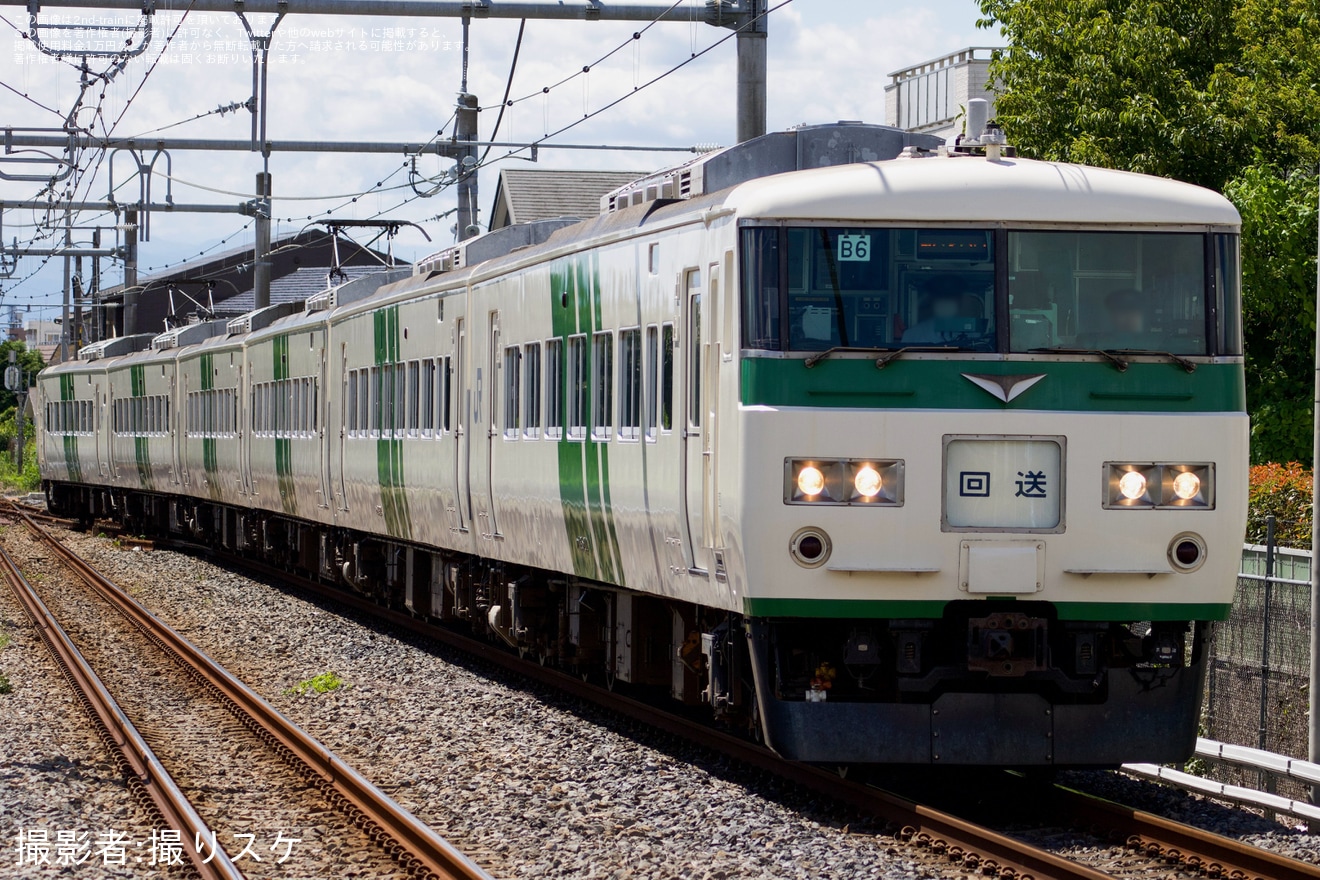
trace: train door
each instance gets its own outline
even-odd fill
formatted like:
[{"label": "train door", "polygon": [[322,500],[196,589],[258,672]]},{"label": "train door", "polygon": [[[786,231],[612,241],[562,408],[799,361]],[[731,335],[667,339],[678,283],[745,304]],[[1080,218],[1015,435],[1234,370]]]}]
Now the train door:
[{"label": "train door", "polygon": [[467,383],[466,344],[466,320],[460,317],[455,319],[455,339],[454,362],[455,379],[453,389],[457,396],[454,436],[454,470],[457,492],[458,528],[464,532],[468,531],[471,518],[471,496],[469,475],[470,451],[467,434],[472,401],[472,395]]},{"label": "train door", "polygon": [[[710,263],[707,284],[706,331],[702,340],[701,370],[699,380],[702,384],[702,542],[707,551],[721,549],[717,538],[718,531],[717,486],[715,471],[720,409],[718,404],[721,355],[721,330],[719,320],[723,300],[720,295],[720,273],[718,263]],[[717,576],[720,565],[716,564]]]},{"label": "train door", "polygon": [[252,432],[255,416],[255,400],[247,381],[248,365],[247,350],[243,349],[237,379],[237,396],[239,400],[245,400],[248,417],[239,427],[239,453],[238,460],[240,487],[241,494],[250,496],[255,494],[251,474],[251,454]]},{"label": "train door", "polygon": [[487,418],[485,422],[487,437],[485,476],[486,501],[489,535],[493,537],[500,537],[500,531],[497,523],[494,499],[494,468],[495,444],[500,434],[499,420],[501,403],[500,396],[502,385],[500,378],[501,336],[499,311],[491,311],[490,316],[490,335],[489,354],[486,371],[489,402],[486,406]]},{"label": "train door", "polygon": [[706,343],[702,333],[704,313],[708,306],[703,300],[700,269],[689,269],[684,272],[683,329],[681,333],[685,380],[682,406],[684,506],[691,568],[705,572],[709,568],[709,554],[704,525],[704,485],[709,457],[703,415],[704,370],[707,366],[704,347]]},{"label": "train door", "polygon": [[[320,508],[331,510],[334,491],[332,448],[335,433],[333,429],[336,423],[331,417],[332,413],[329,405],[331,372],[329,364],[329,332],[326,324],[319,350],[319,381],[314,387],[312,406],[312,425],[320,427],[318,447],[321,460],[318,470],[320,477]],[[342,411],[338,423],[341,434],[345,423]],[[342,403],[345,399],[341,383],[338,398]]]},{"label": "train door", "polygon": [[178,433],[178,441],[176,445],[178,449],[179,472],[182,485],[186,488],[191,488],[189,457],[191,450],[188,439],[194,430],[192,409],[189,405],[190,395],[189,396],[190,383],[187,368],[183,362],[179,362],[176,374],[179,378],[181,392],[179,398],[181,404],[175,421]]},{"label": "train door", "polygon": [[341,384],[339,397],[341,404],[341,414],[338,430],[338,486],[338,502],[335,508],[340,511],[348,511],[345,470],[347,453],[347,427],[350,422],[350,416],[346,409],[349,400],[355,397],[348,392],[349,371],[347,365],[347,342],[341,342],[341,371],[343,379]]},{"label": "train door", "polygon": [[109,432],[105,430],[105,395],[98,381],[93,387],[93,432],[95,440],[99,475],[104,478],[110,476],[110,464],[108,451],[109,437]]}]

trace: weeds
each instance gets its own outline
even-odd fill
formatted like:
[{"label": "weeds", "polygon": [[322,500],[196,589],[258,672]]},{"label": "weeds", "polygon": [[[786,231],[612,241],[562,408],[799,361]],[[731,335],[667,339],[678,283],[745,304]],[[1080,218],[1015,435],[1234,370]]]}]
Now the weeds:
[{"label": "weeds", "polygon": [[285,692],[291,695],[304,695],[310,692],[319,693],[326,693],[349,685],[333,671],[329,671],[300,682]]}]

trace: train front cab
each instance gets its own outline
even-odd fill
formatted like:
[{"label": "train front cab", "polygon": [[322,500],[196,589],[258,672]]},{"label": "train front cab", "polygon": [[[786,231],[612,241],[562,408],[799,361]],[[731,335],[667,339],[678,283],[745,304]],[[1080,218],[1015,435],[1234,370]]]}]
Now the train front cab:
[{"label": "train front cab", "polygon": [[[821,762],[1093,766],[1185,760],[1194,746],[1211,627],[1229,613],[1245,516],[1247,437],[1237,303],[1236,236],[1232,228],[1143,232],[845,227],[795,229],[791,223],[743,229],[744,331],[740,414],[741,545],[764,549],[745,555],[745,627],[764,734],[788,758]],[[1121,344],[1100,338],[1117,289],[1120,308],[1136,311]],[[931,313],[932,295],[957,304],[946,316]],[[1102,274],[1085,261],[1104,259]]]}]

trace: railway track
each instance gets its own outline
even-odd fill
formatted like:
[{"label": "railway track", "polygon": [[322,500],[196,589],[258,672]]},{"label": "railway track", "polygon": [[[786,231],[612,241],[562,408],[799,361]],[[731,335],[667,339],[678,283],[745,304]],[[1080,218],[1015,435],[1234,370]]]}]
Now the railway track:
[{"label": "railway track", "polygon": [[[831,770],[785,761],[759,745],[697,723],[550,668],[527,663],[502,648],[420,620],[408,614],[381,607],[359,596],[254,560],[222,555],[228,564],[261,576],[287,583],[394,626],[446,644],[479,659],[683,739],[697,743],[750,767],[776,775],[899,827],[899,839],[942,856],[968,870],[1009,880],[1097,880],[1110,874],[1050,852],[947,811],[931,807],[912,799],[843,778]],[[1233,839],[1063,787],[1023,786],[1017,793],[1022,797],[1048,797],[1057,824],[1094,830],[1165,870],[1175,865],[1190,874],[1235,880],[1320,880],[1320,867],[1241,843]]]},{"label": "railway track", "polygon": [[[957,815],[957,809],[940,810],[910,798],[845,779],[827,769],[786,762],[762,747],[551,669],[529,664],[501,648],[380,606],[347,592],[250,559],[222,556],[230,566],[283,582],[399,628],[454,647],[468,655],[724,755],[744,765],[770,773],[900,828],[898,838],[971,872],[1020,880],[1096,880],[1113,875],[1058,855]],[[1029,798],[1044,803],[1054,825],[1088,829],[1126,846],[1134,859],[1167,873],[1171,867],[1185,874],[1245,880],[1320,880],[1320,868],[1196,828],[1066,788],[1015,782],[1005,774],[1004,786],[1009,798]],[[168,548],[168,540],[156,544]],[[179,545],[190,551],[195,545]]]},{"label": "railway track", "polygon": [[[88,587],[95,598],[62,589],[48,592],[54,612],[25,576],[14,555],[0,547],[0,569],[125,772],[131,788],[161,822],[160,829],[180,832],[179,871],[204,878],[244,878],[244,873],[216,833],[221,822],[248,822],[237,831],[258,830],[274,810],[278,826],[312,828],[327,854],[340,847],[378,872],[439,880],[490,880],[487,874],[367,780],[45,531],[17,504],[13,512],[58,565]],[[256,872],[263,876],[285,876],[268,855]],[[242,759],[242,765],[214,768],[226,757]],[[295,860],[290,869],[305,873],[308,864]],[[45,563],[28,548],[31,563]],[[301,827],[290,821],[292,815],[306,820]]]}]

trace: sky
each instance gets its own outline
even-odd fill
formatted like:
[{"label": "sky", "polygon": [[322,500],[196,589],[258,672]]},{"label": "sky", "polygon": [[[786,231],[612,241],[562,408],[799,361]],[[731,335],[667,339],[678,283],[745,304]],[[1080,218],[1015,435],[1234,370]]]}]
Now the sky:
[{"label": "sky", "polygon": [[[678,0],[698,14],[694,23],[528,21],[498,140],[525,143],[574,124],[540,147],[535,167],[651,171],[689,159],[690,153],[553,150],[553,143],[693,147],[734,142],[734,39],[690,59],[731,32],[699,22],[705,0]],[[462,71],[461,26],[456,19],[289,15],[274,32],[268,76],[268,140],[424,142],[442,130],[447,138]],[[887,73],[968,46],[998,46],[997,32],[978,28],[976,0],[927,0],[919,5],[853,0],[792,0],[769,16],[767,130],[846,119],[883,123]],[[252,92],[251,58],[245,31],[234,13],[186,13],[184,1],[159,2],[150,44],[105,86],[90,88],[75,121],[99,134],[240,140],[250,138],[252,115],[245,109],[220,114],[216,108],[247,101]],[[431,198],[416,197],[402,155],[275,153],[269,158],[275,199],[273,237],[297,233],[315,219],[389,217],[419,222],[431,239],[408,227],[393,241],[396,255],[410,261],[454,243],[453,188],[442,187]],[[16,0],[0,2],[0,84],[0,121],[17,129],[59,127],[79,96],[77,58],[62,63],[43,55],[25,38],[26,13]],[[251,198],[262,157],[250,152],[174,151],[154,163],[152,202],[235,204]],[[140,277],[191,257],[254,242],[250,218],[227,214],[155,214],[139,252]],[[480,100],[479,137],[489,139],[508,79],[519,22],[480,19],[471,23],[468,90]],[[32,305],[31,317],[54,317],[63,292],[63,260],[23,256],[8,279],[0,278],[0,304]],[[114,186],[119,202],[136,201],[141,185],[132,156],[86,153],[74,198],[101,202]],[[136,13],[46,8],[41,23],[80,25],[88,30],[41,30],[47,44],[82,39],[101,47],[107,35],[94,24],[137,25]],[[0,239],[21,246],[41,230],[44,213],[14,208],[0,216]],[[481,218],[487,220],[500,167],[530,167],[527,152],[505,159],[497,147],[478,177]],[[73,240],[90,244],[93,226],[100,226],[103,246],[115,240],[114,215],[87,212],[75,217]],[[43,183],[2,179],[0,200],[33,199]],[[453,164],[432,155],[416,159],[417,174],[433,179]],[[50,166],[5,163],[0,155],[0,174],[29,174]],[[119,283],[122,266],[102,260],[102,287]],[[248,16],[254,32],[265,33],[275,16]],[[106,69],[106,60],[89,59],[93,72]],[[621,97],[617,106],[583,119]],[[687,59],[690,63],[646,85]]]}]

